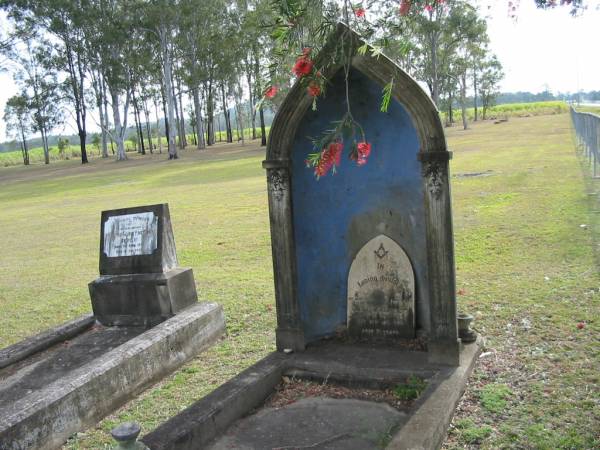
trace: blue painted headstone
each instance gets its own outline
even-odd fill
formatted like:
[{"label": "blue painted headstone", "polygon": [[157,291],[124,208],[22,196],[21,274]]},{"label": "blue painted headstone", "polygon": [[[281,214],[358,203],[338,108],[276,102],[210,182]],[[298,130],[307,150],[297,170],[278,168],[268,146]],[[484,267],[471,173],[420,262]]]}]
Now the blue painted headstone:
[{"label": "blue painted headstone", "polygon": [[[372,152],[366,165],[358,166],[355,162],[345,158],[336,174],[316,179],[312,171],[305,166],[306,154],[313,150],[308,136],[317,136],[330,127],[332,120],[343,116],[346,110],[344,74],[340,72],[332,79],[326,97],[320,100],[316,111],[307,111],[296,134],[291,155],[293,180],[292,189],[293,219],[297,267],[297,295],[305,337],[309,341],[332,334],[347,323],[347,285],[350,266],[359,250],[368,242],[379,234],[385,234],[403,248],[412,262],[419,286],[425,286],[426,264],[423,184],[421,174],[421,163],[415,158],[420,148],[417,133],[406,110],[397,101],[392,101],[387,113],[380,112],[381,88],[356,69],[350,73],[351,107],[356,121],[361,124],[372,147]],[[421,308],[421,318],[428,312]]]},{"label": "blue painted headstone", "polygon": [[[363,128],[372,150],[366,165],[348,159],[350,139],[346,138],[342,161],[335,175],[329,174],[316,180],[314,170],[306,167],[307,154],[321,150],[312,148],[311,138],[318,138],[346,113],[348,109],[344,68],[332,63],[338,39],[344,39],[344,46],[358,48],[364,44],[346,25],[341,24],[315,62],[328,80],[326,94],[318,99],[315,112],[310,107],[313,99],[307,92],[305,83],[297,82],[279,108],[271,128],[266,160],[263,164],[267,172],[277,314],[277,349],[303,350],[306,344],[341,332],[362,340],[425,338],[431,361],[457,365],[459,352],[456,318],[455,278],[448,162],[450,158],[438,112],[428,96],[415,81],[385,56],[374,57],[370,51],[352,57],[349,73],[349,102],[353,117]],[[387,113],[380,112],[382,90],[393,79],[392,96]]]}]

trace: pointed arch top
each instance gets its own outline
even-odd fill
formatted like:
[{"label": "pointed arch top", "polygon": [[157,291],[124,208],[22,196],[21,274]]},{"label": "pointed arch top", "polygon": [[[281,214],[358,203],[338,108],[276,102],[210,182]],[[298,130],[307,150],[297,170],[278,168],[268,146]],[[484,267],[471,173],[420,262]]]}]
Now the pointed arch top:
[{"label": "pointed arch top", "polygon": [[[374,57],[370,51],[361,56],[354,51],[351,67],[361,72],[383,88],[393,79],[392,97],[406,109],[410,116],[419,138],[420,158],[449,159],[444,132],[437,108],[429,96],[413,78],[385,55]],[[298,80],[288,94],[278,110],[271,127],[266,155],[265,167],[286,165],[290,157],[296,132],[306,112],[312,104],[312,99]],[[355,50],[364,44],[359,35],[343,23],[339,23],[326,44],[315,60],[317,67],[325,66],[326,61],[333,59],[337,44],[342,39]],[[341,65],[328,65],[322,74],[329,80],[341,69]],[[436,151],[436,155],[422,155]]]}]

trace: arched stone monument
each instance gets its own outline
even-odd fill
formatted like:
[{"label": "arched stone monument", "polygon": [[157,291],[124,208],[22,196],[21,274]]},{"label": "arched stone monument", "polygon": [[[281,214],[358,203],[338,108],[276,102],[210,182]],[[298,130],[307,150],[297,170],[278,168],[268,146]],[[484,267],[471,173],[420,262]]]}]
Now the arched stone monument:
[{"label": "arched stone monument", "polygon": [[[426,340],[431,361],[458,365],[459,345],[457,333],[452,220],[448,167],[451,154],[447,149],[442,125],[435,105],[414,79],[384,55],[374,57],[368,52],[353,57],[349,73],[350,99],[354,117],[364,128],[373,148],[368,164],[360,167],[345,159],[337,174],[316,180],[311,170],[305,167],[306,154],[312,150],[307,136],[317,136],[343,115],[346,105],[344,74],[341,66],[328,66],[323,73],[328,82],[326,95],[318,100],[316,112],[310,108],[312,100],[301,83],[296,83],[281,105],[271,128],[266,160],[263,164],[267,171],[275,288],[277,305],[277,349],[303,350],[306,344],[333,335],[345,328],[352,334],[348,306],[348,277],[352,263],[365,245],[383,234],[403,250],[414,271],[414,309],[412,319],[416,335]],[[392,98],[387,113],[380,112],[381,91],[393,79]],[[401,338],[410,337],[408,322],[387,331]],[[326,47],[315,62],[315,67],[326,67],[325,58],[331,57]],[[337,33],[353,33],[341,24]],[[353,46],[362,44],[353,34]]]}]

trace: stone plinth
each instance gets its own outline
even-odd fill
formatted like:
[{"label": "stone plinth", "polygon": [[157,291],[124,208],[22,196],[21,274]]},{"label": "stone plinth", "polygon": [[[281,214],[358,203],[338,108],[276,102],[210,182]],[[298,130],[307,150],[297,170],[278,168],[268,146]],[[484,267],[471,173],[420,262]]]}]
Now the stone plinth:
[{"label": "stone plinth", "polygon": [[97,320],[105,326],[153,326],[165,320],[198,301],[192,269],[188,268],[177,268],[164,273],[154,273],[102,276],[88,285],[92,303],[92,309]]}]

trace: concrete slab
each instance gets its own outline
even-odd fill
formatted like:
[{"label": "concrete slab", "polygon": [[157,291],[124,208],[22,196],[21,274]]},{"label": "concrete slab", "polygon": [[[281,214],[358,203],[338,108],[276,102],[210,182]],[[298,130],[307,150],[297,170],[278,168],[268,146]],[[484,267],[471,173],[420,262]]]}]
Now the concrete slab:
[{"label": "concrete slab", "polygon": [[93,326],[95,320],[92,314],[87,314],[65,323],[59,326],[30,337],[10,346],[0,350],[0,369],[10,366],[32,355],[43,351],[51,347],[56,344],[72,338]]},{"label": "concrete slab", "polygon": [[350,399],[308,398],[282,408],[268,408],[244,419],[232,426],[224,436],[208,448],[212,450],[228,450],[232,449],[245,450],[284,449],[309,448],[333,450],[362,450],[379,449],[386,444],[393,432],[406,418],[406,414],[395,409],[386,404]]},{"label": "concrete slab", "polygon": [[16,372],[9,367],[3,370],[4,377],[0,382],[0,450],[53,449],[58,447],[72,434],[94,424],[103,417],[116,409],[149,384],[161,378],[210,345],[223,334],[225,326],[222,307],[216,304],[201,303],[193,306],[149,330],[138,330],[109,329],[99,333],[87,333],[71,343],[72,352],[65,348],[49,352],[45,358],[34,358],[32,365],[22,360]]},{"label": "concrete slab", "polygon": [[42,389],[54,382],[63,378],[73,371],[87,364],[91,363],[98,358],[142,333],[147,330],[141,327],[133,328],[108,328],[100,327],[83,333],[69,341],[64,341],[61,345],[46,352],[40,359],[34,358],[25,361],[14,371],[9,367],[0,372],[0,405],[9,405],[17,400]]}]

